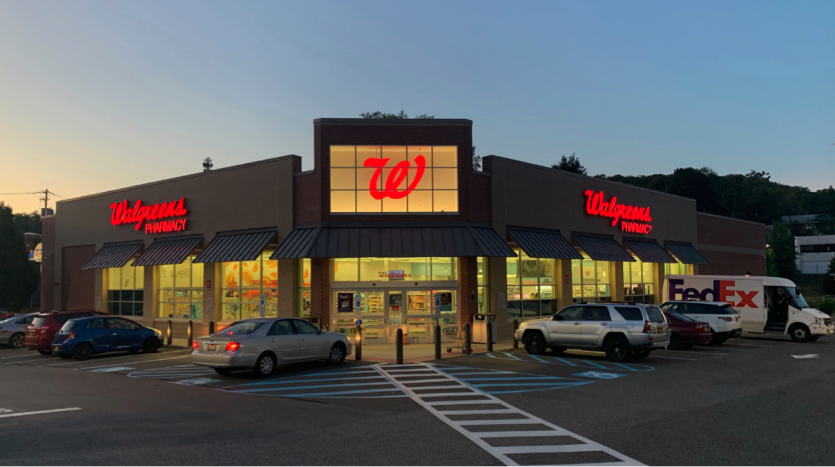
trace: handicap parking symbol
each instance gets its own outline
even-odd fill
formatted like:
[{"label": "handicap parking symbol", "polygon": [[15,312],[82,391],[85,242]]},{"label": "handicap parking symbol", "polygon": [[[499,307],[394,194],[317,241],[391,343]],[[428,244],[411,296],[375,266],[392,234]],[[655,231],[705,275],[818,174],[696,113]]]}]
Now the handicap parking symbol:
[{"label": "handicap parking symbol", "polygon": [[601,379],[614,379],[626,376],[622,374],[609,373],[596,371],[590,371],[586,372],[575,374],[575,376],[587,377]]}]

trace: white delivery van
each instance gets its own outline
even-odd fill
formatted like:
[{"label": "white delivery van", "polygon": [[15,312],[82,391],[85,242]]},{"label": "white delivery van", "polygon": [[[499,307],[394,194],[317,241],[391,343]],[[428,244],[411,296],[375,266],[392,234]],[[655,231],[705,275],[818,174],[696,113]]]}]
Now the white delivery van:
[{"label": "white delivery van", "polygon": [[835,331],[828,315],[809,306],[793,282],[787,279],[767,276],[719,276],[697,275],[669,275],[665,278],[663,294],[665,301],[680,300],[712,301],[727,303],[741,313],[742,331],[749,333],[789,335],[796,342],[813,341],[823,335],[832,335]]}]

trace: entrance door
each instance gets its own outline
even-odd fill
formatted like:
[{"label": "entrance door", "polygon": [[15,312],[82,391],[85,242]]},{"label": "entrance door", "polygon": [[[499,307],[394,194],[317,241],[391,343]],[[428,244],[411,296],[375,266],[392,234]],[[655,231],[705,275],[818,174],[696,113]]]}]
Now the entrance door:
[{"label": "entrance door", "polygon": [[457,304],[454,290],[410,290],[406,292],[406,305],[403,315],[404,332],[407,336],[407,342],[421,344],[433,343],[433,329],[435,324],[440,324],[442,342],[453,342],[457,340],[458,327]]},{"label": "entrance door", "polygon": [[335,308],[333,318],[332,331],[341,333],[347,336],[352,343],[356,344],[355,328],[357,319],[362,321],[363,339],[363,344],[381,344],[386,343],[386,326],[387,322],[386,309],[386,290],[352,290],[348,291],[333,291]]}]

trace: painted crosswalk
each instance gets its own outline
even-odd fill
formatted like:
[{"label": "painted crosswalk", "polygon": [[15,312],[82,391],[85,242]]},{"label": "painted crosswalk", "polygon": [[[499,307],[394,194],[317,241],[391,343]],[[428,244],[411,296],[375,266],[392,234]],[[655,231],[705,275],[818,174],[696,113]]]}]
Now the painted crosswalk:
[{"label": "painted crosswalk", "polygon": [[426,364],[442,373],[456,378],[473,387],[490,394],[502,394],[549,390],[570,388],[593,383],[593,381],[571,378],[522,373],[439,364]]},{"label": "painted crosswalk", "polygon": [[602,370],[624,372],[641,372],[654,371],[655,367],[649,365],[628,363],[629,364],[604,361],[597,361],[541,355],[532,355],[524,353],[502,352],[490,352],[488,353],[477,354],[471,355],[474,357],[512,360],[529,363],[537,363],[570,367],[582,369]]},{"label": "painted crosswalk", "polygon": [[537,464],[560,465],[643,465],[637,461],[600,444],[578,435],[521,410],[453,375],[461,368],[442,370],[439,365],[417,363],[406,365],[380,364],[374,365],[392,381],[403,389],[412,399],[449,426],[495,457],[505,465],[532,465]]},{"label": "painted crosswalk", "polygon": [[377,368],[373,366],[358,367],[321,372],[291,377],[278,378],[232,386],[224,386],[221,390],[235,393],[268,396],[303,398],[379,398],[408,397],[406,393],[388,378]]},{"label": "painted crosswalk", "polygon": [[126,376],[133,378],[153,379],[172,380],[180,380],[188,378],[192,378],[215,373],[213,369],[196,365],[189,364],[170,367],[157,368],[142,370],[130,373]]}]

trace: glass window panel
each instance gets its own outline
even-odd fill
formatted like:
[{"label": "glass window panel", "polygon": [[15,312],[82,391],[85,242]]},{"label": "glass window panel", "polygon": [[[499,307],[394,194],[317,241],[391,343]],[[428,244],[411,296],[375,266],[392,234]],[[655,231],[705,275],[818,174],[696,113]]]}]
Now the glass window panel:
[{"label": "glass window panel", "polygon": [[389,271],[396,270],[404,270],[405,280],[409,280],[422,281],[429,280],[429,275],[428,271],[429,267],[428,262],[428,258],[393,258],[389,260],[388,269]]},{"label": "glass window panel", "polygon": [[256,303],[260,302],[261,293],[261,289],[242,289],[241,294],[241,298],[242,302],[252,302]]},{"label": "glass window panel", "polygon": [[508,301],[508,313],[510,318],[517,317],[521,317],[521,301]]},{"label": "glass window panel", "polygon": [[187,258],[183,263],[174,265],[174,281],[175,287],[183,287],[187,288],[190,287],[191,271],[191,259]]},{"label": "glass window panel", "polygon": [[593,284],[595,281],[595,276],[594,261],[588,260],[582,260],[582,284]]},{"label": "glass window panel", "polygon": [[508,285],[512,284],[516,285],[520,284],[519,270],[518,266],[519,262],[519,257],[508,257],[506,260],[506,269],[507,283]]},{"label": "glass window panel", "polygon": [[381,156],[381,146],[356,146],[356,167],[362,167],[365,161],[370,158],[375,159],[379,159]]},{"label": "glass window panel", "polygon": [[196,303],[192,303],[191,306],[191,319],[195,320],[199,320],[202,319],[203,315],[203,307],[202,302],[198,302]]},{"label": "glass window panel", "polygon": [[655,263],[641,263],[642,271],[642,282],[649,283],[654,282],[654,269]]},{"label": "glass window panel", "polygon": [[159,279],[159,288],[174,288],[174,265],[158,265]]},{"label": "glass window panel", "polygon": [[521,298],[521,288],[518,286],[508,286],[507,289],[507,299],[510,300],[520,300]]},{"label": "glass window panel", "polygon": [[582,280],[583,275],[581,265],[581,260],[572,260],[571,262],[572,280],[572,284],[580,284]]},{"label": "glass window panel", "polygon": [[392,167],[399,162],[407,160],[407,150],[406,146],[382,146],[382,159],[389,159],[389,162],[385,165]]},{"label": "glass window panel", "polygon": [[457,169],[451,169],[445,168],[443,169],[433,168],[433,189],[448,189],[453,190],[457,189]]},{"label": "glass window panel", "polygon": [[556,265],[554,259],[549,259],[539,258],[538,261],[539,281],[540,285],[547,285],[551,286],[556,284]]},{"label": "glass window panel", "polygon": [[596,277],[596,284],[610,284],[609,275],[610,267],[610,263],[606,261],[595,261]]},{"label": "glass window panel", "polygon": [[433,167],[457,167],[457,146],[433,146]]},{"label": "glass window panel", "polygon": [[144,304],[142,303],[134,302],[133,305],[133,316],[143,316],[144,314]]},{"label": "glass window panel", "polygon": [[113,315],[118,314],[119,309],[120,305],[118,302],[108,302],[107,307],[107,311],[108,313]]},{"label": "glass window panel", "polygon": [[265,307],[265,317],[277,317],[278,315],[278,305],[276,304],[270,304],[268,303]]},{"label": "glass window panel", "polygon": [[355,158],[355,150],[354,146],[330,146],[330,163],[331,167],[356,167]]},{"label": "glass window panel", "polygon": [[203,264],[191,264],[191,287],[203,289]]},{"label": "glass window panel", "polygon": [[138,302],[142,302],[144,299],[144,291],[142,290],[135,290],[134,293],[134,301]]},{"label": "glass window panel", "polygon": [[356,188],[355,169],[353,168],[331,168],[331,189],[334,190],[342,190],[340,189],[352,190]]},{"label": "glass window panel", "polygon": [[431,146],[408,146],[408,161],[415,161],[418,156],[423,156],[427,167],[432,167],[432,150]]},{"label": "glass window panel", "polygon": [[169,302],[161,302],[159,305],[159,317],[168,318],[173,318],[173,304]]},{"label": "glass window panel", "polygon": [[633,283],[638,283],[642,282],[641,273],[642,268],[640,264],[636,263],[630,263],[630,273],[629,280]]},{"label": "glass window panel", "polygon": [[133,309],[134,307],[133,303],[122,303],[120,307],[120,311],[119,315],[126,316],[133,316]]},{"label": "glass window panel", "polygon": [[278,262],[277,260],[272,260],[266,259],[269,257],[264,257],[263,260],[262,283],[264,287],[277,287],[278,283],[278,272],[277,268]]},{"label": "glass window panel", "polygon": [[442,258],[432,257],[432,280],[454,280],[454,269],[453,258]]},{"label": "glass window panel", "polygon": [[240,319],[240,305],[236,304],[224,304],[222,307],[222,320],[236,320]]},{"label": "glass window panel", "polygon": [[487,313],[489,308],[489,297],[487,292],[488,288],[487,287],[479,286],[478,289],[478,313]]},{"label": "glass window panel", "polygon": [[261,260],[255,260],[253,261],[247,261],[241,262],[241,286],[245,288],[260,287],[261,285]]},{"label": "glass window panel", "polygon": [[311,293],[309,289],[304,289],[300,291],[300,317],[306,317],[310,316],[310,297]]},{"label": "glass window panel", "polygon": [[133,301],[134,297],[134,293],[133,290],[121,290],[120,292],[120,296],[119,300],[122,301]]},{"label": "glass window panel", "polygon": [[539,273],[538,269],[537,260],[525,257],[520,260],[521,266],[521,283],[524,285],[537,285],[538,281]]},{"label": "glass window panel", "polygon": [[[346,259],[334,259],[334,281],[359,281],[358,272],[358,266],[359,260],[356,258],[348,258]],[[309,277],[308,279],[308,286],[309,284]]]},{"label": "glass window panel", "polygon": [[487,259],[484,257],[477,257],[477,267],[478,285],[488,285],[487,276]]},{"label": "glass window panel", "polygon": [[630,281],[630,263],[626,262],[624,262],[623,264],[622,262],[624,283],[629,283]]},{"label": "glass window panel", "polygon": [[435,212],[458,212],[458,191],[441,191],[435,190],[433,193],[434,197],[433,210]]},{"label": "glass window panel", "polygon": [[522,300],[533,300],[538,299],[538,286],[522,286]]},{"label": "glass window panel", "polygon": [[364,190],[359,190],[356,192],[357,200],[357,207],[356,212],[382,212],[382,205],[381,200],[375,199],[371,196],[370,191]]},{"label": "glass window panel", "polygon": [[223,282],[223,288],[235,288],[240,287],[240,262],[227,262],[223,264],[223,273],[224,277]]},{"label": "glass window panel", "polygon": [[375,168],[357,168],[357,178],[356,187],[360,190],[369,190],[373,188],[379,190],[383,188],[384,181],[385,179],[382,174],[375,177],[375,173],[379,169]]},{"label": "glass window panel", "polygon": [[556,313],[557,309],[557,300],[544,300],[540,302],[541,306],[541,315],[545,316],[546,315],[552,315]]},{"label": "glass window panel", "polygon": [[356,194],[354,191],[331,191],[331,212],[356,212],[355,200]]},{"label": "glass window panel", "polygon": [[538,298],[543,299],[552,299],[557,298],[556,293],[556,286],[540,286]]},{"label": "glass window panel", "polygon": [[121,269],[117,268],[108,268],[107,270],[108,286],[108,290],[117,290],[121,288]]},{"label": "glass window panel", "polygon": [[575,286],[572,286],[572,297],[575,298],[581,298],[582,296],[582,286],[577,285],[573,285]]},{"label": "glass window panel", "polygon": [[408,176],[408,182],[411,187],[417,179],[417,184],[413,186],[415,190],[431,190],[433,187],[433,170],[430,168],[425,168],[422,172],[416,168],[411,168],[407,170]]},{"label": "glass window panel", "polygon": [[386,281],[387,279],[382,273],[387,271],[384,258],[360,258],[360,281]]},{"label": "glass window panel", "polygon": [[132,267],[134,271],[135,281],[135,289],[139,290],[144,289],[144,267],[140,266],[136,267]]},{"label": "glass window panel", "polygon": [[241,293],[240,289],[236,288],[226,288],[222,290],[222,298],[221,296],[223,302],[239,302],[241,297]]},{"label": "glass window panel", "polygon": [[539,301],[523,301],[523,308],[522,313],[523,317],[535,317],[540,315],[540,305]]},{"label": "glass window panel", "polygon": [[432,212],[433,206],[432,199],[433,201],[432,192],[430,191],[413,191],[407,198],[408,208],[409,212]]},{"label": "glass window panel", "polygon": [[300,266],[301,282],[303,287],[310,287],[311,274],[310,269],[310,258],[305,258],[300,261],[301,265]]},{"label": "glass window panel", "polygon": [[382,201],[382,212],[407,212],[407,200],[405,196],[404,198],[398,199],[384,198]]}]

